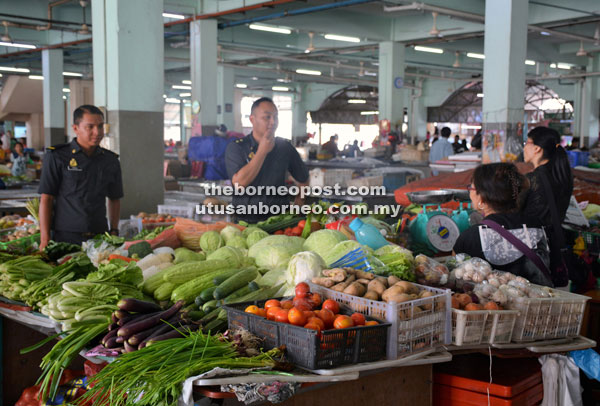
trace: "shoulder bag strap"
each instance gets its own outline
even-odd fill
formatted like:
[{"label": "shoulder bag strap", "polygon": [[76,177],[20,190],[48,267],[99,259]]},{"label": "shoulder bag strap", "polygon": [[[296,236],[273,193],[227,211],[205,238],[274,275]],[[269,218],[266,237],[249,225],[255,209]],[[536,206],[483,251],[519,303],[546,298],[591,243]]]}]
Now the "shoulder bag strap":
[{"label": "shoulder bag strap", "polygon": [[553,235],[556,240],[556,243],[560,249],[564,248],[566,244],[559,217],[554,195],[552,193],[548,178],[544,171],[540,171],[540,175],[539,178],[541,179],[545,194],[549,207],[552,220],[553,231]]},{"label": "shoulder bag strap", "polygon": [[505,229],[497,223],[489,219],[485,219],[480,223],[490,227],[511,244],[520,251],[536,265],[542,272],[545,276],[551,280],[551,276],[550,272],[539,256],[534,252],[530,248],[511,233]]}]

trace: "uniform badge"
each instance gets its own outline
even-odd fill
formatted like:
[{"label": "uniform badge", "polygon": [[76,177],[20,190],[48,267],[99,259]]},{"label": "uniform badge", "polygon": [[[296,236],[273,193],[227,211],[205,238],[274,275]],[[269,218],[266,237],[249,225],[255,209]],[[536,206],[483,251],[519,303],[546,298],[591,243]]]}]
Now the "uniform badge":
[{"label": "uniform badge", "polygon": [[69,166],[72,167],[77,167],[78,165],[77,161],[73,158],[72,158],[69,163]]},{"label": "uniform badge", "polygon": [[76,149],[73,149],[72,152],[74,155],[76,153]]},{"label": "uniform badge", "polygon": [[255,155],[255,154],[254,152],[250,152],[248,156],[251,160]]}]

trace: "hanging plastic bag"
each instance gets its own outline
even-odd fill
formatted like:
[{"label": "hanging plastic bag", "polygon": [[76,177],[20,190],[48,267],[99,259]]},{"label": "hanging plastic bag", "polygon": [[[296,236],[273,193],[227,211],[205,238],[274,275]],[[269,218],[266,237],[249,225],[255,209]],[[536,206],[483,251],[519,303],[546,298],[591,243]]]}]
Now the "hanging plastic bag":
[{"label": "hanging plastic bag", "polygon": [[518,158],[523,152],[523,145],[521,140],[516,136],[508,136],[504,144],[504,162],[516,162]]},{"label": "hanging plastic bag", "polygon": [[600,354],[591,349],[586,349],[584,350],[572,351],[568,353],[574,362],[579,368],[583,370],[588,378],[593,379],[600,381]]}]

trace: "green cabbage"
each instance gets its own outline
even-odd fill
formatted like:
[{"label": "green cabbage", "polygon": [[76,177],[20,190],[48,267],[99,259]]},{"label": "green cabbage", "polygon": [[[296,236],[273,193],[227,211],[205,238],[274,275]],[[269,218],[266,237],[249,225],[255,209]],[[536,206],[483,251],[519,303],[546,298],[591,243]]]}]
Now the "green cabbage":
[{"label": "green cabbage", "polygon": [[260,228],[255,226],[251,226],[246,228],[242,231],[242,236],[245,238],[247,238],[251,233],[256,231],[260,231],[264,232],[265,231]]},{"label": "green cabbage", "polygon": [[240,266],[244,263],[245,256],[243,252],[239,249],[235,247],[229,246],[224,246],[209,254],[207,257],[208,260],[217,259],[224,260],[230,263],[233,268]]},{"label": "green cabbage", "polygon": [[179,248],[175,249],[175,258],[172,264],[178,264],[183,262],[196,261],[201,261],[205,259],[206,255],[202,252],[195,252],[184,247]]},{"label": "green cabbage", "polygon": [[279,285],[285,283],[286,278],[287,274],[287,269],[275,269],[269,271],[262,276],[257,282],[259,286],[264,287],[271,287]]},{"label": "green cabbage", "polygon": [[304,241],[301,237],[297,237],[281,235],[272,235],[262,239],[250,247],[248,251],[248,256],[254,258],[258,267],[270,269],[283,269],[287,268],[288,263],[292,255],[302,250],[302,246]]},{"label": "green cabbage", "polygon": [[361,244],[354,240],[346,240],[338,243],[323,254],[322,257],[328,266],[334,263],[350,252],[358,248],[364,248]]},{"label": "green cabbage", "polygon": [[209,231],[202,234],[200,238],[199,244],[202,250],[208,254],[215,251],[224,245],[224,241],[221,236],[217,231]]},{"label": "green cabbage", "polygon": [[230,246],[235,247],[241,249],[246,249],[247,247],[246,241],[242,236],[240,232],[240,235],[229,237],[229,240],[226,240],[226,246]]},{"label": "green cabbage", "polygon": [[235,237],[242,237],[242,232],[237,228],[233,226],[229,225],[222,229],[220,233],[221,236],[225,242],[226,243],[231,239]]},{"label": "green cabbage", "polygon": [[303,245],[303,249],[306,251],[311,251],[317,253],[321,258],[325,259],[327,253],[333,249],[337,243],[347,240],[347,237],[342,233],[335,230],[324,229],[312,232]]},{"label": "green cabbage", "polygon": [[309,251],[305,251],[294,254],[290,260],[288,265],[286,282],[294,287],[299,283],[320,276],[323,269],[326,265],[322,258],[316,253]]},{"label": "green cabbage", "polygon": [[247,235],[246,242],[247,246],[250,247],[252,246],[264,238],[269,236],[269,234],[263,230],[257,228],[256,230]]}]

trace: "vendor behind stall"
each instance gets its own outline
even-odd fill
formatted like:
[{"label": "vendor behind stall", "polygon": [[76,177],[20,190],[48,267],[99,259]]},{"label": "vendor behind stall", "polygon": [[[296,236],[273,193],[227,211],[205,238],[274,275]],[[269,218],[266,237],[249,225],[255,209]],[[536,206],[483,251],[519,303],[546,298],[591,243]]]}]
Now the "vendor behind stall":
[{"label": "vendor behind stall", "polygon": [[330,155],[332,155],[332,157],[336,157],[339,153],[339,149],[337,144],[338,140],[338,134],[331,136],[329,141],[325,143],[321,146],[322,151]]},{"label": "vendor behind stall", "polygon": [[99,146],[103,137],[104,115],[96,106],[84,105],[75,110],[73,116],[73,129],[77,137],[68,143],[50,147],[44,156],[39,192],[41,196],[40,203],[40,250],[45,247],[50,239],[79,244],[97,234],[103,233],[109,230],[106,217],[106,200],[108,196],[108,213],[111,234],[118,234],[118,226],[120,210],[120,200],[123,196],[121,171],[118,155]]},{"label": "vendor behind stall", "polygon": [[[451,134],[450,128],[444,127],[441,131],[442,138],[438,142],[434,141],[431,148],[429,156],[429,162],[434,163],[438,161],[448,157],[454,154],[452,145],[447,141]],[[432,175],[437,176],[438,174],[438,170],[432,170]]]},{"label": "vendor behind stall", "polygon": [[[229,144],[226,151],[225,157],[227,172],[233,184],[241,187],[256,186],[285,186],[288,171],[301,186],[307,184],[309,173],[300,156],[291,143],[283,138],[275,137],[275,132],[278,125],[278,109],[270,98],[264,97],[255,101],[252,105],[250,119],[253,128],[250,134]],[[289,204],[289,196],[258,194],[252,195],[248,194],[234,195],[231,201],[234,207],[244,206],[257,208],[261,203],[267,206],[283,206]],[[237,219],[251,223],[255,223],[269,217],[271,213],[259,214],[241,214],[237,212]],[[301,203],[299,194],[296,198],[297,205]]]},{"label": "vendor behind stall", "polygon": [[[496,269],[509,272],[527,279],[533,283],[548,286],[553,286],[548,270],[549,260],[549,250],[544,231],[537,222],[535,218],[523,216],[519,211],[519,197],[529,188],[529,182],[525,176],[521,175],[515,165],[506,163],[494,163],[477,167],[474,172],[471,185],[469,187],[471,201],[474,209],[481,211],[484,217],[483,223],[492,222],[507,230],[521,241],[526,242],[529,247],[529,252],[525,253],[512,244],[506,237],[501,235],[490,226],[480,224],[471,226],[460,235],[455,244],[453,251],[457,253],[463,253],[486,260]],[[540,269],[539,261],[546,269]],[[529,259],[532,254],[535,259]]]}]

